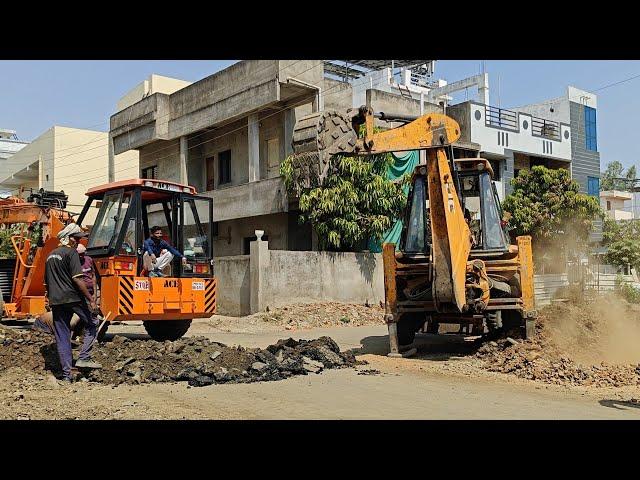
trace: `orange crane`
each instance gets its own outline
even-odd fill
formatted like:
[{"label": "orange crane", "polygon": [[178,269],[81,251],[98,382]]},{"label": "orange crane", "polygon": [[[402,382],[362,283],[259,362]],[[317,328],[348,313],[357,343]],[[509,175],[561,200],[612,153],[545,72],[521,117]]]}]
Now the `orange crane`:
[{"label": "orange crane", "polygon": [[46,312],[46,306],[44,282],[45,259],[49,253],[58,246],[57,234],[72,220],[72,214],[66,211],[67,196],[62,192],[52,192],[41,189],[29,196],[26,200],[16,196],[0,199],[0,224],[6,228],[19,227],[13,228],[14,232],[9,238],[16,256],[10,301],[5,303],[0,291],[0,318],[21,319],[38,316]]}]

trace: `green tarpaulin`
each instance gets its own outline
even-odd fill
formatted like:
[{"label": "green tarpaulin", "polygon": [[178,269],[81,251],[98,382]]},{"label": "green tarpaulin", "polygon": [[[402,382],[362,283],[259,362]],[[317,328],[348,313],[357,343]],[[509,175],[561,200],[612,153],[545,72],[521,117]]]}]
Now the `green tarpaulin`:
[{"label": "green tarpaulin", "polygon": [[[394,161],[387,171],[387,178],[390,180],[395,180],[400,178],[407,173],[412,172],[419,162],[419,151],[410,151],[396,154],[392,154]],[[382,252],[382,243],[394,243],[398,245],[402,229],[402,222],[399,218],[390,229],[385,233],[381,242],[375,239],[371,239],[368,246],[370,251],[375,252]],[[403,187],[405,194],[408,194],[409,184]]]}]

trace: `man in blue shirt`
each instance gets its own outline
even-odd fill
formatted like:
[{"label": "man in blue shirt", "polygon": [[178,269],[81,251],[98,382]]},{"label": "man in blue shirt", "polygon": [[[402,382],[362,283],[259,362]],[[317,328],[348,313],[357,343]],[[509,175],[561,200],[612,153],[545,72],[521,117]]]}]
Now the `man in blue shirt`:
[{"label": "man in blue shirt", "polygon": [[155,226],[150,229],[150,237],[144,241],[144,247],[143,264],[150,277],[165,277],[161,270],[172,262],[175,255],[181,258],[183,264],[187,265],[187,259],[176,249],[167,242],[162,239],[162,230],[160,226]]}]

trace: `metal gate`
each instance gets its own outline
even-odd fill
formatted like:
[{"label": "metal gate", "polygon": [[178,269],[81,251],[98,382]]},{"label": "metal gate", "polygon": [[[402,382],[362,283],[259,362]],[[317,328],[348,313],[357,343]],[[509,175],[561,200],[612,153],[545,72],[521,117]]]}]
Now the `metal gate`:
[{"label": "metal gate", "polygon": [[0,288],[2,292],[3,301],[9,303],[11,300],[11,293],[13,286],[13,279],[16,261],[15,259],[0,259]]}]

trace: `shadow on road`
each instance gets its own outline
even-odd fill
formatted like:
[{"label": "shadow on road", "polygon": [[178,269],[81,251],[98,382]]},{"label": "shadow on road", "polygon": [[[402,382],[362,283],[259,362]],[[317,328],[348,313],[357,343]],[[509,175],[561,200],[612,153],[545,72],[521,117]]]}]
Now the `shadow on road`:
[{"label": "shadow on road", "polygon": [[599,400],[600,405],[605,407],[612,408],[619,410],[625,410],[629,409],[623,407],[629,407],[633,408],[640,409],[640,401],[634,399],[629,401],[621,400],[617,400],[606,399],[602,400]]},{"label": "shadow on road", "polygon": [[[444,335],[422,334],[417,334],[414,345],[418,351],[412,358],[433,360],[438,361],[445,361],[455,357],[462,357],[474,354],[480,344],[474,340],[478,337],[465,337],[464,335],[448,334]],[[381,336],[369,336],[360,340],[361,348],[350,349],[356,356],[360,355],[369,354],[385,356],[389,353],[389,338],[386,334]]]}]

